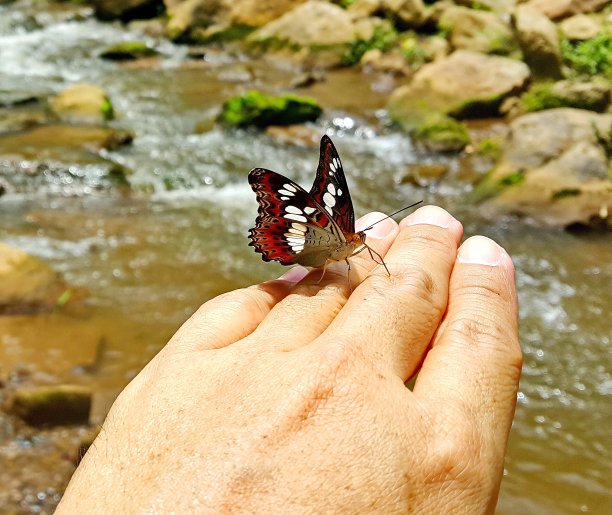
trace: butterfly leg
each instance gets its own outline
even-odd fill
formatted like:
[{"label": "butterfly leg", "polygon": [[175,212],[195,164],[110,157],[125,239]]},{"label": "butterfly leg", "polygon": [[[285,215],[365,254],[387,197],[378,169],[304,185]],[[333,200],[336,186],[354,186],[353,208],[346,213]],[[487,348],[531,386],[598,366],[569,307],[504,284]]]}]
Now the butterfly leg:
[{"label": "butterfly leg", "polygon": [[325,275],[326,269],[328,262],[329,261],[326,261],[323,267],[322,273],[319,279],[319,280],[314,284],[319,285],[323,279],[324,275]]},{"label": "butterfly leg", "polygon": [[351,266],[349,261],[348,258],[345,258],[345,260],[347,264],[347,280],[350,294],[353,291],[351,282],[350,277]]},{"label": "butterfly leg", "polygon": [[[384,267],[389,277],[391,276],[391,275],[388,269],[384,260],[380,254],[370,247],[368,245],[364,244],[365,248],[367,248],[371,258],[376,262]],[[378,262],[374,259],[374,255],[376,255],[380,260],[380,262]]]}]

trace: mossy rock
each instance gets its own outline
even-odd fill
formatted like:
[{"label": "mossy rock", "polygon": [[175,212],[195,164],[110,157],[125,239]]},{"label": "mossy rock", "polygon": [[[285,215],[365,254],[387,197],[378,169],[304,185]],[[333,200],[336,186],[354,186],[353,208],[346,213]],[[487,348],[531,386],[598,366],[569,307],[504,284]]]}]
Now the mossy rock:
[{"label": "mossy rock", "polygon": [[233,97],[226,101],[219,116],[219,121],[229,126],[242,127],[250,126],[265,127],[272,125],[289,125],[303,123],[309,121],[314,121],[322,114],[322,109],[314,99],[290,94],[277,96],[272,96],[259,91],[248,91],[241,95]]},{"label": "mossy rock", "polygon": [[560,81],[556,83],[545,82],[535,84],[521,96],[520,103],[521,110],[525,112],[534,112],[549,109],[568,107],[604,112],[609,104],[610,96],[610,85],[605,81],[581,82],[567,81]]},{"label": "mossy rock", "polygon": [[107,48],[100,53],[100,57],[107,60],[122,61],[134,60],[146,57],[150,57],[158,54],[158,51],[143,42],[133,41],[127,41],[125,42],[118,43]]},{"label": "mossy rock", "polygon": [[99,86],[87,83],[78,83],[70,86],[51,99],[50,103],[50,107],[52,111],[60,120],[75,123],[102,123],[111,119],[114,117],[114,111],[112,103],[104,91]]},{"label": "mossy rock", "polygon": [[500,178],[494,169],[489,172],[475,187],[469,196],[469,201],[475,203],[479,203],[497,196],[507,188],[519,185],[525,181],[525,170],[519,170],[506,174]]},{"label": "mossy rock", "polygon": [[448,117],[440,115],[428,117],[412,131],[412,135],[416,142],[420,144],[428,150],[436,152],[454,152],[461,151],[471,140],[469,133],[465,125],[458,121]]},{"label": "mossy rock", "polygon": [[92,391],[88,388],[75,385],[54,385],[20,389],[14,393],[9,411],[22,419],[30,425],[55,425],[84,424],[88,423],[92,397]]}]

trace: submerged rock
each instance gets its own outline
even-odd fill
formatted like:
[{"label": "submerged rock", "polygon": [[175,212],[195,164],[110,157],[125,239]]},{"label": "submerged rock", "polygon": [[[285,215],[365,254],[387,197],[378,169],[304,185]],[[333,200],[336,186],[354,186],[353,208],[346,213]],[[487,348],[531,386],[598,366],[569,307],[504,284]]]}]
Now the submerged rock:
[{"label": "submerged rock", "polygon": [[158,55],[158,51],[143,42],[133,41],[124,42],[118,43],[107,48],[100,53],[100,57],[104,59],[119,61],[133,60]]},{"label": "submerged rock", "polygon": [[396,89],[391,96],[388,106],[392,119],[407,129],[411,129],[432,113],[436,112],[460,118],[496,116],[504,99],[522,90],[530,75],[529,68],[522,62],[503,57],[491,56],[464,50],[458,50],[449,56],[424,66],[416,73],[410,83]]},{"label": "submerged rock", "polygon": [[250,91],[241,95],[231,98],[224,103],[219,119],[223,123],[231,126],[242,127],[248,126],[265,127],[272,125],[293,125],[315,120],[322,114],[322,109],[314,99],[290,94],[277,96],[273,96],[257,91]]},{"label": "submerged rock", "polygon": [[114,114],[112,103],[103,90],[98,86],[87,83],[79,83],[69,86],[50,101],[50,106],[54,114],[61,120],[76,123],[102,123],[113,118]]},{"label": "submerged rock", "polygon": [[23,251],[0,242],[0,314],[12,314],[48,311],[54,308],[63,293],[67,291],[67,286],[57,273],[47,264]]},{"label": "submerged rock", "polygon": [[486,213],[512,213],[527,217],[541,224],[560,227],[577,226],[612,227],[612,219],[609,214],[612,207],[612,181],[609,175],[610,161],[612,114],[599,114],[583,110],[566,108],[549,110],[525,115],[513,120],[501,162],[474,190],[473,200],[484,202],[482,206]]},{"label": "submerged rock", "polygon": [[29,424],[37,426],[44,425],[88,424],[91,405],[92,393],[90,389],[82,386],[72,385],[57,385],[55,386],[44,386],[19,389],[14,392],[8,408],[9,412],[19,417]]}]

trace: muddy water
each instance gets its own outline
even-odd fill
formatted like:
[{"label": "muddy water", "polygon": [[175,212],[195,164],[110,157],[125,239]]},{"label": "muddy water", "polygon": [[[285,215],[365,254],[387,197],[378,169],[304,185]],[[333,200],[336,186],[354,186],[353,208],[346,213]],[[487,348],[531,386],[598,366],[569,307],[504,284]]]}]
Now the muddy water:
[{"label": "muddy water", "polygon": [[[233,92],[253,86],[276,90],[287,86],[296,74],[290,67],[248,61],[228,53],[211,52],[203,62],[186,61],[184,49],[160,42],[163,58],[143,64],[117,67],[94,57],[107,43],[139,37],[123,28],[87,20],[72,23],[56,13],[24,29],[23,8],[0,7],[0,92],[48,94],[78,79],[98,83],[108,91],[120,116],[115,125],[131,129],[138,135],[131,147],[97,156],[132,170],[129,181],[135,193],[127,194],[104,181],[104,165],[72,154],[69,163],[54,155],[54,171],[28,180],[5,177],[14,191],[0,198],[0,240],[19,247],[50,262],[72,284],[89,292],[85,306],[31,317],[0,317],[0,370],[4,376],[26,368],[40,377],[92,385],[97,393],[96,414],[101,418],[112,398],[162,346],[177,327],[204,301],[219,293],[276,276],[284,268],[262,262],[247,244],[246,232],[254,220],[256,205],[245,175],[255,165],[279,170],[308,186],[316,168],[317,150],[278,144],[264,135],[246,131],[193,133],[197,122],[212,118],[219,103]],[[333,136],[343,160],[358,215],[374,209],[388,212],[417,199],[444,206],[465,222],[466,234],[483,233],[496,239],[508,249],[515,260],[521,300],[521,338],[526,360],[497,512],[504,514],[612,513],[612,407],[612,373],[610,365],[612,285],[612,239],[608,236],[581,236],[538,230],[509,219],[485,220],[463,199],[470,186],[463,178],[480,172],[473,163],[417,153],[405,136],[382,127],[385,81],[348,72],[336,72],[308,91],[326,106],[326,116],[313,130]],[[0,485],[0,511],[42,512],[51,510],[72,467],[62,442],[79,435],[72,433],[33,434],[24,439],[6,418],[0,417]],[[449,170],[444,180],[422,188],[401,180],[416,163],[443,163]],[[18,154],[23,151],[16,136],[0,136],[1,153]],[[53,138],[36,144],[54,148]],[[23,156],[25,168],[31,165],[32,155]]]}]

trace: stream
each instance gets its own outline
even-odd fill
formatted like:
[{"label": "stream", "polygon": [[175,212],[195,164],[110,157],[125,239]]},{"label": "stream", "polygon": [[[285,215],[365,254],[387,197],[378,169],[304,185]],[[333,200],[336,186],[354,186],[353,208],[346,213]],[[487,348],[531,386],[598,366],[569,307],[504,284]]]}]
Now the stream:
[{"label": "stream", "polygon": [[[45,260],[64,276],[68,283],[87,292],[86,309],[37,315],[0,317],[0,371],[5,375],[22,367],[69,382],[89,385],[97,392],[99,421],[117,393],[146,363],[201,303],[220,293],[279,276],[285,268],[263,262],[248,244],[246,233],[254,222],[258,205],[245,177],[254,165],[279,171],[309,188],[317,166],[318,148],[283,144],[261,132],[217,128],[197,134],[193,128],[203,120],[212,120],[221,102],[233,94],[253,87],[271,91],[286,91],[297,72],[290,66],[212,49],[201,60],[188,59],[186,48],[140,34],[137,28],[98,22],[87,16],[74,16],[74,8],[41,13],[31,19],[15,7],[0,6],[0,95],[51,95],[80,80],[101,86],[112,100],[118,117],[111,125],[134,131],[134,144],[94,157],[47,154],[55,165],[34,177],[10,175],[2,156],[23,153],[24,140],[16,133],[0,134],[0,178],[12,186],[0,200],[0,240]],[[373,210],[390,212],[419,199],[444,207],[464,223],[466,236],[483,233],[506,247],[516,263],[524,366],[497,514],[539,514],[612,513],[612,372],[611,367],[612,235],[578,234],[539,229],[509,218],[490,220],[479,216],[478,207],[465,202],[472,185],[465,177],[484,172],[473,159],[418,152],[405,135],[387,126],[384,109],[388,80],[350,70],[329,71],[326,80],[297,93],[314,96],[326,110],[322,120],[309,126],[316,135],[330,134],[342,158],[357,215]],[[52,511],[73,465],[60,456],[62,434],[46,432],[20,440],[4,415],[0,416],[0,486],[0,512],[40,513]],[[96,57],[108,44],[135,39],[147,41],[161,52],[160,58],[119,65]],[[443,180],[420,186],[404,179],[411,167],[422,164],[442,164],[449,169]],[[24,169],[55,144],[55,130],[38,135],[33,156],[23,158]],[[105,171],[109,162],[128,170],[129,192],[112,184]],[[500,120],[473,130],[504,131]]]}]

